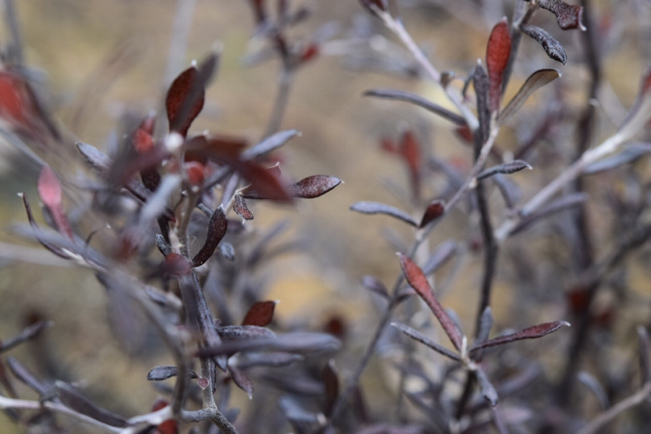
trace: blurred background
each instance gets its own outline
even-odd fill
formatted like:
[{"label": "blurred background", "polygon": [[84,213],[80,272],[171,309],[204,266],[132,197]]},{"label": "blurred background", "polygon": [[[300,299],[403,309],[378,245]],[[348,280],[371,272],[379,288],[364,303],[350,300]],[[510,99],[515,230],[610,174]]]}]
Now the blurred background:
[{"label": "blurred background", "polygon": [[[276,311],[279,322],[305,321],[318,328],[335,318],[344,322],[354,338],[349,344],[353,353],[362,350],[369,338],[368,322],[358,320],[377,316],[359,280],[371,273],[389,285],[399,273],[395,240],[410,242],[412,229],[385,217],[353,214],[348,206],[364,199],[408,208],[409,175],[400,160],[380,149],[381,138],[396,140],[405,129],[415,131],[424,155],[435,154],[461,170],[469,170],[472,152],[445,121],[411,105],[362,97],[365,89],[392,88],[413,92],[449,107],[438,88],[417,77],[417,68],[406,51],[353,0],[295,1],[294,5],[306,5],[314,14],[290,32],[292,39],[305,42],[319,41],[319,54],[296,73],[281,129],[297,129],[302,133],[281,149],[283,171],[298,179],[317,173],[340,177],[345,183],[324,197],[291,207],[257,204],[254,225],[262,231],[285,217],[293,223],[286,239],[301,239],[302,251],[280,257],[267,271],[272,283],[266,298],[281,300]],[[120,120],[127,115],[141,117],[152,110],[160,111],[165,90],[173,78],[194,60],[202,60],[217,42],[224,45],[218,74],[208,89],[206,106],[191,130],[246,136],[254,144],[263,136],[278,89],[280,62],[256,54],[262,43],[253,37],[255,26],[249,2],[240,0],[19,0],[14,3],[23,40],[25,63],[32,70],[58,123],[74,141],[83,141],[106,151],[121,136]],[[115,309],[91,273],[64,264],[36,245],[25,242],[12,233],[13,224],[27,222],[17,192],[23,191],[35,201],[38,170],[20,161],[24,158],[5,140],[0,161],[0,243],[0,339],[12,336],[33,320],[44,317],[54,323],[36,342],[22,346],[12,354],[40,374],[85,384],[91,396],[110,409],[130,416],[147,410],[157,393],[144,378],[151,366],[172,361],[164,350],[144,347],[120,339],[119,325],[110,323],[110,309]],[[610,134],[635,98],[641,74],[650,61],[650,2],[641,1],[594,1],[605,75],[600,93],[597,138]],[[484,54],[490,28],[503,16],[512,14],[512,1],[409,1],[400,2],[406,27],[441,71],[454,71],[463,79]],[[528,101],[514,123],[503,129],[498,144],[504,152],[514,151],[532,127],[521,120],[539,119],[559,95],[577,108],[586,104],[587,76],[578,31],[560,32],[551,13],[539,13],[533,21],[555,35],[565,46],[569,60],[566,66],[550,60],[533,40],[524,39],[506,99],[512,96],[530,73],[545,66],[561,69],[563,78]],[[479,235],[476,222],[461,212],[436,227],[429,246],[454,238],[469,246],[462,257],[443,271],[452,283],[447,290],[444,304],[455,309],[468,329],[472,328],[483,257],[470,248]],[[509,283],[509,266],[497,275],[494,308],[497,323],[514,314],[515,287]],[[526,198],[547,175],[535,171],[513,175]],[[86,170],[80,158],[66,157],[53,163],[55,169],[72,177]],[[562,293],[538,310],[541,319],[563,319]],[[642,264],[633,269],[632,290],[648,296],[648,274]],[[0,413],[0,433],[22,432]],[[388,387],[380,380],[364,377],[371,390]],[[596,227],[607,227],[607,216],[594,218]],[[243,403],[247,397],[238,390],[235,399]],[[11,249],[6,243],[24,246],[25,251]],[[33,264],[16,259],[31,254]],[[591,188],[598,190],[602,185],[598,179]],[[437,184],[433,183],[427,192],[436,192]],[[648,315],[646,307],[635,315]],[[5,24],[2,37],[9,38]],[[505,218],[500,210],[495,219]]]}]

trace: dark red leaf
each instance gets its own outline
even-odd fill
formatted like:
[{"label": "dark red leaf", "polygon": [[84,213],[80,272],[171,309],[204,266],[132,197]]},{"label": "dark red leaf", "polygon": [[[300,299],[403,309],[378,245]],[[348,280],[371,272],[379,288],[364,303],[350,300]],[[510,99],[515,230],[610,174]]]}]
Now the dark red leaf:
[{"label": "dark red leaf", "polygon": [[155,114],[152,113],[142,121],[133,134],[131,142],[135,150],[140,154],[149,151],[154,145],[153,133],[155,124]]},{"label": "dark red leaf", "polygon": [[493,29],[489,38],[486,54],[486,58],[489,81],[489,105],[492,112],[498,112],[502,93],[502,81],[504,72],[507,66],[511,51],[511,37],[508,20],[504,17]]},{"label": "dark red leaf", "polygon": [[543,337],[548,334],[552,333],[564,326],[570,326],[569,322],[561,321],[554,321],[556,322],[545,323],[527,328],[518,332],[494,338],[475,346],[471,350],[473,351],[484,348],[501,345],[520,340],[529,339],[535,339]]},{"label": "dark red leaf", "polygon": [[[199,73],[196,67],[192,66],[184,71],[174,80],[169,89],[166,98],[166,108],[170,131],[175,131],[185,137],[190,126],[194,120],[202,110],[205,98],[205,92],[204,85],[200,83],[198,79]],[[187,110],[187,114],[182,112]]]},{"label": "dark red leaf", "polygon": [[332,176],[322,175],[314,175],[303,179],[294,184],[290,185],[288,189],[291,195],[297,198],[309,199],[318,197],[328,192],[338,186],[342,181],[338,178]]},{"label": "dark red leaf", "polygon": [[403,273],[409,284],[414,289],[430,308],[447,334],[450,340],[458,351],[461,351],[462,341],[462,336],[453,321],[445,310],[440,304],[436,298],[432,289],[426,277],[418,266],[407,256],[399,253],[400,262]]},{"label": "dark red leaf", "polygon": [[248,325],[264,327],[270,324],[273,318],[276,302],[274,301],[264,301],[260,302],[256,302],[248,311],[241,325]]},{"label": "dark red leaf", "polygon": [[559,0],[538,0],[538,5],[542,8],[549,10],[556,16],[559,27],[564,30],[579,28],[585,30],[582,20],[583,18],[583,7],[576,5],[571,5]]},{"label": "dark red leaf", "polygon": [[74,239],[73,233],[67,218],[62,207],[62,192],[61,185],[54,171],[48,166],[44,166],[38,180],[38,191],[41,199],[53,216],[54,222],[59,231],[63,233],[71,239]]},{"label": "dark red leaf", "polygon": [[192,266],[197,267],[203,265],[212,255],[220,242],[226,233],[227,229],[227,220],[223,210],[220,206],[213,213],[208,223],[208,228],[205,242],[200,251],[196,254],[192,260]]},{"label": "dark red leaf", "polygon": [[285,202],[292,202],[293,198],[282,179],[272,171],[269,170],[258,164],[251,161],[239,161],[234,166],[235,170],[244,178],[251,183],[250,187],[242,191],[242,197],[249,199],[264,199]]},{"label": "dark red leaf", "polygon": [[248,208],[244,199],[239,195],[235,195],[234,199],[233,210],[240,216],[246,220],[251,220],[255,217]]},{"label": "dark red leaf", "polygon": [[445,202],[441,200],[435,200],[429,203],[418,227],[423,228],[431,222],[440,217],[445,213]]},{"label": "dark red leaf", "polygon": [[186,258],[179,254],[175,253],[171,253],[167,255],[161,265],[160,270],[163,276],[180,276],[189,274],[192,270],[192,265]]},{"label": "dark red leaf", "polygon": [[[170,419],[158,425],[156,430],[153,434],[178,434],[178,423],[175,419]],[[156,411],[160,410],[165,407],[168,406],[168,402],[159,398],[152,407],[151,411]]]},{"label": "dark red leaf", "polygon": [[202,186],[205,176],[205,172],[206,168],[204,164],[196,161],[188,161],[183,164],[184,169],[185,169],[188,181],[192,186]]},{"label": "dark red leaf", "polygon": [[412,191],[415,199],[418,200],[420,197],[421,159],[421,153],[419,144],[413,132],[409,131],[405,131],[402,136],[400,144],[400,152],[408,167],[410,176]]},{"label": "dark red leaf", "polygon": [[325,406],[325,414],[329,415],[339,395],[339,381],[334,361],[331,358],[324,368],[321,375],[325,391],[325,397],[326,401]]},{"label": "dark red leaf", "polygon": [[184,145],[185,155],[186,161],[196,161],[204,163],[208,160],[229,164],[240,159],[240,155],[248,145],[248,141],[245,138],[237,136],[219,135],[207,137],[203,135],[198,135],[188,139]]}]

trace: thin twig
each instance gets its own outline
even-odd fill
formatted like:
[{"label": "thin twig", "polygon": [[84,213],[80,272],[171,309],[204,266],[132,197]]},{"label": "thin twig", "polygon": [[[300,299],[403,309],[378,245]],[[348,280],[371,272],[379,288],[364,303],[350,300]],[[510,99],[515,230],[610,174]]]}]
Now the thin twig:
[{"label": "thin twig", "polygon": [[598,432],[598,430],[622,413],[644,402],[651,394],[651,383],[646,383],[642,389],[605,411],[582,428],[577,434],[592,434]]},{"label": "thin twig", "polygon": [[264,137],[267,137],[279,131],[287,108],[294,75],[292,68],[287,67],[283,64],[283,69],[280,75],[279,81],[278,92],[274,102],[271,117],[267,126]]},{"label": "thin twig", "polygon": [[14,0],[4,0],[5,6],[4,10],[5,14],[5,21],[9,30],[11,38],[11,42],[9,46],[9,58],[14,66],[21,67],[24,60],[22,39],[17,15],[15,9]]}]

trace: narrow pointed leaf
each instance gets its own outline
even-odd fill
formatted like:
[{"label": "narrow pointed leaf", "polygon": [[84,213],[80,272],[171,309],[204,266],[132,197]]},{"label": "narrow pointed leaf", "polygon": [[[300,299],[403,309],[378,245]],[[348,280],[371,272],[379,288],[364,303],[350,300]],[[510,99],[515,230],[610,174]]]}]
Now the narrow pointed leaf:
[{"label": "narrow pointed leaf", "polygon": [[647,72],[642,81],[641,89],[638,98],[623,123],[620,127],[618,133],[628,138],[635,136],[651,118],[651,67]]},{"label": "narrow pointed leaf", "polygon": [[445,202],[442,200],[435,200],[429,203],[418,227],[422,228],[442,216],[445,212]]},{"label": "narrow pointed leaf", "polygon": [[596,377],[585,371],[581,371],[577,376],[577,378],[581,383],[587,387],[598,400],[603,410],[605,410],[610,407],[610,401],[608,395],[599,381]]},{"label": "narrow pointed leaf", "polygon": [[246,325],[264,327],[270,324],[273,318],[276,302],[274,301],[260,301],[251,306],[244,319],[241,325]]},{"label": "narrow pointed leaf", "polygon": [[332,190],[342,182],[340,179],[332,176],[322,175],[314,175],[303,179],[294,184],[290,185],[288,189],[291,195],[297,198],[310,199],[318,197]]},{"label": "narrow pointed leaf", "polygon": [[245,201],[243,197],[239,195],[235,195],[234,200],[233,206],[233,210],[241,217],[246,220],[251,220],[255,217],[251,212],[247,206]]},{"label": "narrow pointed leaf", "polygon": [[521,31],[541,44],[541,45],[549,57],[564,64],[567,62],[567,55],[562,45],[545,30],[536,26],[521,26]]},{"label": "narrow pointed leaf", "polygon": [[315,333],[297,332],[295,333],[290,333],[273,338],[249,339],[226,342],[218,346],[212,346],[197,351],[197,357],[207,357],[230,354],[242,351],[272,351],[295,352],[332,351],[340,348],[341,342],[336,338],[331,335],[323,333]]},{"label": "narrow pointed leaf", "polygon": [[252,395],[254,390],[253,384],[249,378],[239,369],[233,366],[229,365],[228,369],[229,369],[230,374],[233,381],[238,387],[246,393],[249,399],[252,399]]},{"label": "narrow pointed leaf", "polygon": [[418,227],[417,222],[406,212],[394,207],[382,203],[362,201],[364,202],[357,202],[350,207],[350,210],[364,214],[371,215],[379,214],[386,215],[396,218],[415,227]]},{"label": "narrow pointed leaf", "polygon": [[495,407],[499,401],[497,391],[488,378],[485,373],[481,368],[475,371],[476,377],[480,386],[480,389],[483,397],[489,402],[491,406]]},{"label": "narrow pointed leaf", "polygon": [[326,401],[325,408],[325,414],[330,414],[335,403],[339,395],[340,384],[333,358],[326,365],[322,371],[321,376],[325,391],[325,397]]},{"label": "narrow pointed leaf", "polygon": [[362,285],[369,290],[381,296],[386,299],[390,299],[389,293],[385,285],[379,280],[373,276],[366,275],[362,279]]},{"label": "narrow pointed leaf", "polygon": [[455,255],[458,250],[458,245],[456,241],[452,240],[448,240],[440,244],[427,261],[422,269],[424,274],[428,276],[436,271]]},{"label": "narrow pointed leaf", "polygon": [[265,353],[249,353],[245,356],[239,359],[238,358],[237,366],[243,369],[262,366],[263,367],[280,367],[289,365],[296,362],[304,360],[303,355],[281,352],[267,352]]},{"label": "narrow pointed leaf", "polygon": [[595,174],[611,170],[624,165],[632,163],[636,161],[643,156],[651,153],[651,144],[647,143],[639,143],[635,144],[632,144],[628,146],[622,151],[616,154],[598,161],[588,166],[583,170],[583,174]]},{"label": "narrow pointed leaf", "polygon": [[296,130],[286,130],[274,134],[266,138],[251,148],[247,149],[242,153],[241,158],[245,160],[252,160],[254,159],[272,152],[281,147],[294,137],[300,135],[300,132]]},{"label": "narrow pointed leaf", "polygon": [[[483,144],[488,137],[490,128],[491,110],[489,99],[490,86],[488,76],[482,65],[479,59],[473,71],[472,81],[476,96],[477,113],[479,124],[479,141]],[[468,127],[466,132],[461,130],[458,131],[460,135],[465,136],[466,140],[473,142],[473,134]]]},{"label": "narrow pointed leaf", "polygon": [[463,117],[444,108],[418,95],[407,92],[397,90],[385,89],[375,89],[364,92],[363,96],[368,96],[400,101],[408,102],[423,108],[448,120],[459,126],[462,126],[466,124]]},{"label": "narrow pointed leaf", "polygon": [[457,350],[461,350],[462,338],[461,334],[452,320],[436,298],[432,289],[421,269],[408,257],[399,252],[400,263],[405,277],[410,285],[426,303],[430,308],[447,334],[449,338]]},{"label": "narrow pointed leaf", "polygon": [[586,201],[588,196],[584,193],[573,193],[562,197],[550,203],[543,208],[536,212],[528,215],[523,216],[523,217],[515,228],[514,227],[510,234],[512,235],[525,230],[533,224],[542,220],[543,219],[563,211],[570,209],[579,205]]},{"label": "narrow pointed leaf", "polygon": [[639,355],[640,371],[641,375],[642,385],[648,384],[651,380],[651,363],[650,359],[651,355],[651,345],[648,333],[645,327],[639,325],[637,329],[639,341]]},{"label": "narrow pointed leaf", "polygon": [[220,207],[215,210],[208,223],[208,229],[205,243],[200,250],[194,257],[192,260],[192,266],[197,267],[203,265],[212,255],[220,242],[226,233],[227,229],[227,220],[223,209]]},{"label": "narrow pointed leaf", "polygon": [[6,360],[8,366],[11,372],[15,377],[40,395],[47,395],[50,391],[52,386],[46,382],[40,380],[26,367],[13,357],[8,357]]},{"label": "narrow pointed leaf", "polygon": [[502,125],[507,121],[509,117],[513,115],[536,90],[542,87],[560,77],[561,75],[559,71],[555,69],[541,69],[530,75],[518,92],[500,114],[499,121]]},{"label": "narrow pointed leaf", "polygon": [[559,27],[564,30],[573,29],[578,27],[582,30],[586,30],[582,22],[583,16],[583,7],[576,5],[571,5],[559,0],[538,0],[538,5],[542,8],[551,11],[556,16]]},{"label": "narrow pointed leaf", "polygon": [[22,330],[19,334],[15,336],[0,342],[0,353],[7,351],[21,344],[34,338],[40,334],[45,328],[52,325],[52,323],[48,321],[38,321],[38,322],[29,326]]},{"label": "narrow pointed leaf", "polygon": [[515,160],[510,162],[501,164],[489,168],[481,172],[477,176],[477,180],[481,180],[492,176],[496,174],[510,174],[518,172],[522,170],[527,169],[532,170],[533,168],[526,162],[522,160]]},{"label": "narrow pointed leaf", "polygon": [[158,249],[164,257],[167,257],[172,251],[171,247],[162,234],[156,234],[156,244]]},{"label": "narrow pointed leaf", "polygon": [[511,52],[511,38],[508,20],[504,17],[500,22],[496,24],[492,30],[487,46],[486,57],[487,70],[489,79],[489,105],[492,113],[499,111],[500,101],[502,93],[502,85],[503,75],[508,63]]},{"label": "narrow pointed leaf", "polygon": [[418,331],[406,325],[399,323],[394,322],[390,324],[401,331],[408,336],[417,341],[422,343],[437,352],[451,359],[456,361],[460,361],[460,357],[456,354],[443,346],[435,342]]},{"label": "narrow pointed leaf", "polygon": [[30,225],[34,233],[34,235],[37,240],[44,247],[51,252],[60,257],[67,260],[72,258],[64,250],[58,247],[44,239],[41,235],[41,231],[36,222],[34,218],[28,201],[26,197],[23,193],[18,194],[22,199]]},{"label": "narrow pointed leaf", "polygon": [[491,330],[493,325],[493,318],[491,306],[487,306],[482,313],[480,318],[479,331],[477,335],[476,339],[474,343],[475,346],[479,344],[483,343],[487,341]]},{"label": "narrow pointed leaf", "polygon": [[111,159],[105,154],[93,146],[82,142],[77,142],[76,146],[78,150],[82,155],[88,164],[89,164],[96,170],[102,172],[107,171],[110,167],[111,163]]},{"label": "narrow pointed leaf", "polygon": [[74,239],[73,233],[67,218],[62,207],[62,192],[61,185],[57,176],[49,166],[44,166],[38,179],[38,190],[40,198],[52,214],[57,229],[71,239]]},{"label": "narrow pointed leaf", "polygon": [[97,406],[93,403],[78,390],[70,385],[60,381],[56,381],[55,387],[58,397],[65,406],[79,413],[103,423],[111,426],[123,428],[127,426],[127,421],[123,418]]},{"label": "narrow pointed leaf", "polygon": [[535,339],[543,337],[555,331],[564,326],[571,326],[567,321],[556,321],[555,322],[545,323],[530,327],[522,330],[518,332],[494,338],[473,347],[470,351],[502,345],[516,341],[527,339]]}]

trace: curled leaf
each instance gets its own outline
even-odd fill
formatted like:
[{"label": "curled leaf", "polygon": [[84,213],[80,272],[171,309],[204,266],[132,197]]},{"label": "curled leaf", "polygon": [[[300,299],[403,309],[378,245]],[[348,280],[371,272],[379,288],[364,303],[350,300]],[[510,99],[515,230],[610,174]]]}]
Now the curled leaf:
[{"label": "curled leaf", "polygon": [[[157,366],[152,368],[147,375],[147,381],[161,381],[177,376],[178,372],[178,368],[175,366]],[[192,370],[188,370],[189,377],[195,379],[199,378],[196,372]]]},{"label": "curled leaf", "polygon": [[409,257],[399,253],[400,262],[403,273],[409,284],[428,305],[447,334],[450,340],[459,352],[462,345],[462,336],[455,324],[448,314],[435,297],[433,290],[422,271]]},{"label": "curled leaf", "polygon": [[241,217],[246,220],[253,220],[254,216],[249,209],[246,204],[245,200],[239,195],[235,195],[234,197],[233,210]]},{"label": "curled leaf", "polygon": [[406,212],[394,207],[382,203],[362,201],[364,202],[357,202],[350,207],[350,210],[364,214],[371,215],[379,214],[386,215],[396,218],[415,227],[418,227],[417,222]]},{"label": "curled leaf", "polygon": [[226,233],[227,229],[227,221],[226,216],[222,208],[218,207],[209,220],[208,225],[208,229],[205,243],[192,260],[192,266],[197,267],[203,265],[212,255],[220,242]]},{"label": "curled leaf", "polygon": [[422,228],[442,216],[445,212],[445,202],[442,200],[434,200],[428,204],[424,214],[418,227]]},{"label": "curled leaf", "polygon": [[549,57],[564,64],[565,65],[567,61],[567,55],[562,45],[545,30],[536,26],[521,26],[521,31],[541,44],[541,45]]},{"label": "curled leaf", "polygon": [[499,119],[500,124],[504,124],[509,117],[513,115],[536,90],[542,87],[560,77],[561,75],[559,71],[555,69],[541,69],[530,75],[518,92],[500,114]]},{"label": "curled leaf", "polygon": [[526,162],[522,160],[513,160],[513,161],[494,166],[487,169],[481,172],[476,176],[477,180],[481,180],[492,176],[496,174],[510,174],[518,172],[522,170],[527,169],[532,170],[532,167]]},{"label": "curled leaf", "polygon": [[578,27],[582,30],[587,30],[582,22],[583,18],[583,7],[576,5],[570,5],[560,0],[538,0],[538,5],[542,8],[548,10],[553,13],[556,17],[559,27],[564,30],[573,29]]}]

